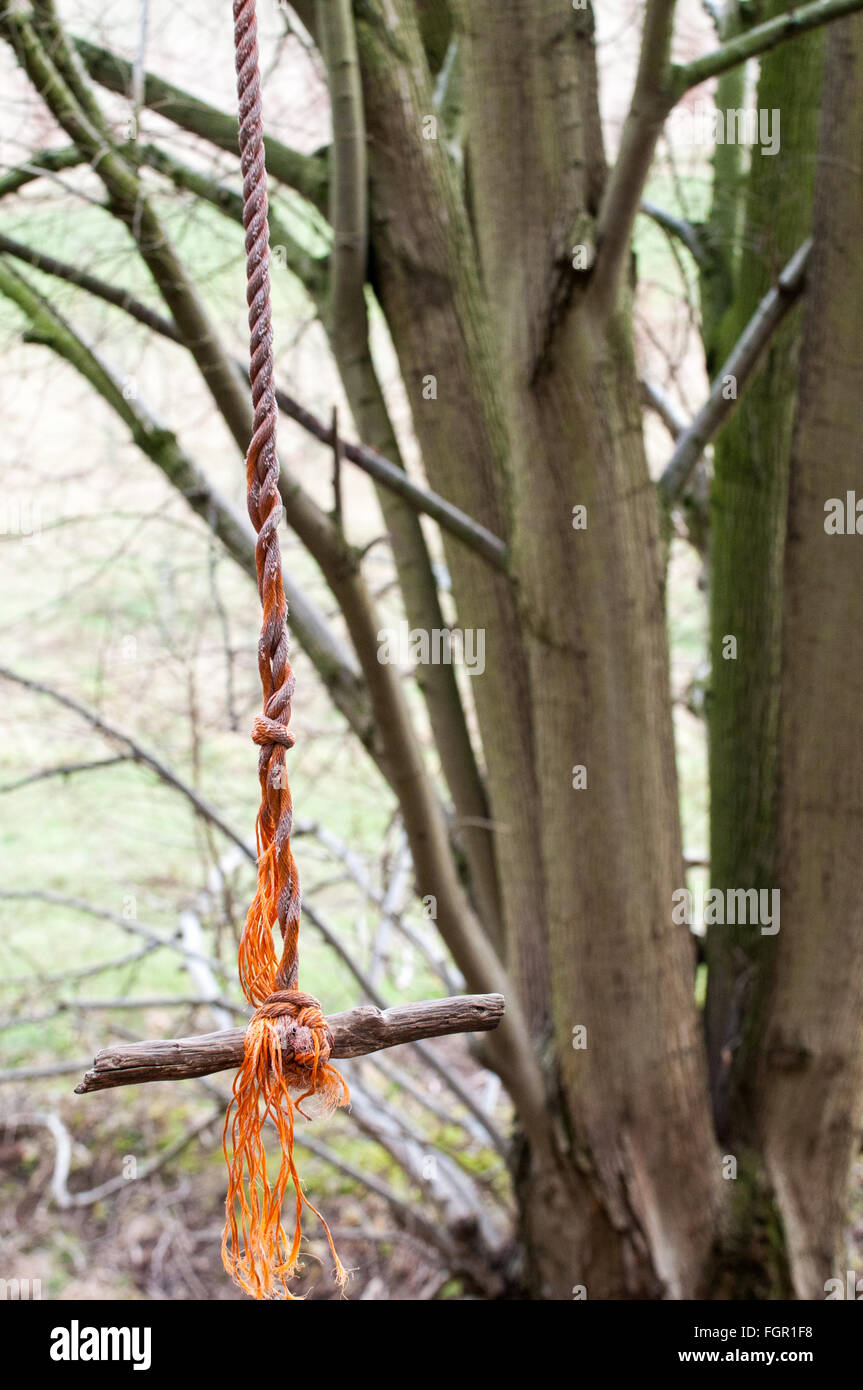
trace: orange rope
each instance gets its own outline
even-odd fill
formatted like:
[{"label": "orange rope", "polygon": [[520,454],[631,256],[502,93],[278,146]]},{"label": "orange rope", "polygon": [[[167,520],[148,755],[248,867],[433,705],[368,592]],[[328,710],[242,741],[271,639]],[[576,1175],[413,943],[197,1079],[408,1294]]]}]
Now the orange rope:
[{"label": "orange rope", "polygon": [[[303,1205],[321,1220],[333,1256],[337,1280],[342,1287],[348,1277],[337,1255],[327,1222],[303,1193],[293,1158],[294,1108],[307,1117],[301,1103],[316,1095],[327,1109],[348,1103],[348,1089],[339,1072],[327,1064],[331,1044],[323,1013],[314,997],[297,991],[277,991],[256,1011],[245,1036],[244,1061],[234,1081],[233,1099],[225,1120],[223,1144],[229,1169],[229,1185],[222,1250],[225,1268],[245,1291],[258,1298],[273,1297],[293,1300],[287,1281],[296,1266],[300,1248]],[[268,1116],[275,1122],[283,1155],[275,1185],[270,1184],[261,1127]],[[281,1219],[281,1206],[289,1180],[295,1190],[295,1226],[290,1247]],[[228,1157],[229,1125],[232,1157]]]},{"label": "orange rope", "polygon": [[[240,942],[238,964],[241,985],[248,1001],[257,1006],[245,1036],[244,1061],[235,1079],[222,1140],[229,1174],[222,1256],[226,1271],[252,1296],[294,1299],[286,1282],[296,1268],[301,1242],[301,1218],[304,1205],[321,1220],[334,1259],[336,1278],[342,1286],[347,1275],[336,1253],[327,1223],[303,1194],[293,1157],[294,1110],[308,1118],[301,1102],[315,1095],[326,1110],[349,1103],[348,1086],[329,1063],[332,1040],[318,1000],[298,990],[298,943],[301,902],[298,875],[291,850],[292,806],[284,756],[295,740],[289,728],[294,679],[288,657],[286,610],[278,532],[282,511],[278,490],[279,465],[276,450],[277,409],[273,389],[273,347],[270,298],[268,217],[255,0],[233,0],[236,57],[251,356],[250,378],[254,411],[253,435],[246,458],[248,510],[257,534],[256,567],[262,610],[259,664],[264,710],[254,721],[252,737],[259,749],[260,808],[257,819],[258,884]],[[275,1184],[270,1184],[262,1130],[268,1118],[274,1122],[281,1147],[281,1161]],[[282,1203],[289,1181],[295,1190],[295,1228],[290,1245],[281,1220]],[[282,939],[282,958],[277,959],[272,931],[277,921]]]}]

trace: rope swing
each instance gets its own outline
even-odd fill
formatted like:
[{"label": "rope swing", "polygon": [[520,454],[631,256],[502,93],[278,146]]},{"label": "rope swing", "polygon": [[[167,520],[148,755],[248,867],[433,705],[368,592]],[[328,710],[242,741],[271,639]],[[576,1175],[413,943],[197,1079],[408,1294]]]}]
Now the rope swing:
[{"label": "rope swing", "polygon": [[[254,1297],[294,1299],[287,1282],[296,1269],[302,1233],[303,1206],[320,1219],[335,1261],[335,1277],[341,1287],[348,1278],[335,1250],[328,1225],[303,1192],[293,1157],[295,1109],[309,1119],[302,1103],[315,1096],[320,1111],[348,1104],[348,1088],[339,1072],[328,1063],[334,1042],[318,1000],[298,989],[298,949],[301,897],[296,865],[291,851],[292,805],[284,756],[296,740],[289,728],[295,679],[290,665],[278,527],[283,513],[278,490],[279,465],[276,448],[277,408],[273,387],[274,364],[270,293],[268,205],[262,122],[255,0],[233,0],[250,337],[250,379],[254,414],[253,433],[246,458],[248,512],[257,534],[256,563],[262,618],[258,657],[264,711],[253,722],[252,739],[259,749],[260,810],[257,817],[258,883],[240,942],[238,963],[241,988],[255,1011],[245,1035],[243,1062],[235,1078],[222,1138],[229,1174],[222,1253],[225,1268],[239,1286]],[[268,1118],[274,1121],[282,1151],[279,1172],[271,1184],[262,1130]],[[282,1203],[290,1181],[295,1193],[295,1227],[290,1241],[282,1223]],[[277,956],[272,932],[277,921],[282,939],[281,959]]]}]

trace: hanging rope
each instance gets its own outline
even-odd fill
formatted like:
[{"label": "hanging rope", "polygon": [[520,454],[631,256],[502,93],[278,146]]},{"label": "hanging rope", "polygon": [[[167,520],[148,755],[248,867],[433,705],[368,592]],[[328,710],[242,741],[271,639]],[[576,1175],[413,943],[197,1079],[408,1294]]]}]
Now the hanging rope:
[{"label": "hanging rope", "polygon": [[[270,297],[268,207],[262,126],[255,0],[233,0],[249,314],[253,432],[246,459],[248,510],[257,534],[256,567],[263,617],[258,653],[264,712],[254,720],[252,738],[258,747],[261,804],[257,819],[258,883],[239,946],[239,975],[244,994],[257,1007],[245,1035],[244,1061],[236,1077],[222,1138],[229,1174],[222,1253],[225,1268],[245,1291],[257,1297],[293,1298],[287,1283],[298,1260],[303,1206],[320,1218],[334,1258],[336,1278],[342,1286],[346,1278],[326,1222],[303,1194],[293,1157],[294,1109],[309,1118],[301,1103],[314,1095],[325,1110],[348,1103],[346,1082],[329,1063],[332,1041],[319,1001],[298,990],[298,942],[301,901],[297,870],[291,850],[292,807],[284,756],[296,740],[289,727],[295,680],[289,661],[278,525],[283,514],[278,489],[279,466],[276,449],[277,408],[273,388],[273,344]],[[274,1121],[281,1146],[281,1163],[274,1185],[268,1178],[263,1128],[268,1117]],[[282,1203],[289,1181],[295,1190],[295,1225],[290,1244],[281,1219]],[[277,921],[282,939],[282,958],[277,958],[272,932]]]}]

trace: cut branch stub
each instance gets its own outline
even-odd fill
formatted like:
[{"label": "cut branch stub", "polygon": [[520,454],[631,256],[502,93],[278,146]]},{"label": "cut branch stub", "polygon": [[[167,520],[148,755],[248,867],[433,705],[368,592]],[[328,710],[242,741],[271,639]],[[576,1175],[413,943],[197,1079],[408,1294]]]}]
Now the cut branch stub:
[{"label": "cut branch stub", "polygon": [[[336,1059],[362,1056],[405,1043],[452,1034],[494,1030],[504,1017],[505,1001],[501,994],[456,996],[395,1006],[384,1011],[368,1004],[327,1018],[333,1041],[331,1056]],[[77,1094],[160,1080],[182,1080],[237,1068],[243,1061],[245,1029],[239,1028],[170,1041],[161,1039],[115,1045],[96,1054],[93,1066],[75,1089]]]}]

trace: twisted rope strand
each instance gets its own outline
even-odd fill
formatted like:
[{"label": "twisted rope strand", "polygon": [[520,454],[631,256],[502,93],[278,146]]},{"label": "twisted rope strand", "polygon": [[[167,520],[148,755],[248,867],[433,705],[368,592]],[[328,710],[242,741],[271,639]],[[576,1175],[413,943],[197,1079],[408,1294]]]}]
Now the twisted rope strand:
[{"label": "twisted rope strand", "polygon": [[268,206],[264,150],[255,0],[235,0],[234,6],[240,149],[243,189],[250,341],[250,380],[254,413],[253,433],[246,460],[248,512],[257,533],[256,567],[263,617],[257,657],[263,693],[264,717],[256,720],[252,737],[259,747],[259,776],[262,794],[258,823],[259,846],[266,867],[251,914],[255,929],[248,933],[247,952],[241,951],[240,972],[251,1003],[262,1003],[275,987],[276,966],[271,932],[273,904],[282,934],[281,988],[296,987],[300,896],[296,870],[290,848],[292,805],[284,766],[286,749],[294,742],[289,730],[294,679],[288,659],[285,601],[278,527],[283,513],[278,490],[279,467],[276,446],[278,412],[273,389],[273,339],[270,296]]},{"label": "twisted rope strand", "polygon": [[[289,658],[278,527],[283,513],[278,490],[279,465],[276,446],[277,410],[273,387],[274,360],[270,292],[268,215],[255,0],[233,0],[250,335],[250,379],[253,409],[253,432],[246,459],[248,513],[257,533],[256,568],[262,615],[258,660],[264,711],[253,720],[252,741],[258,746],[261,803],[257,818],[258,882],[239,946],[238,967],[243,994],[257,1007],[246,1033],[243,1064],[237,1074],[223,1132],[223,1146],[229,1174],[222,1256],[226,1270],[244,1290],[257,1298],[294,1299],[286,1282],[298,1264],[303,1206],[320,1219],[334,1258],[336,1277],[343,1286],[347,1275],[336,1254],[326,1221],[303,1193],[293,1158],[294,1108],[307,1118],[302,1102],[315,1095],[326,1110],[349,1103],[344,1078],[328,1063],[333,1042],[318,1000],[298,991],[298,944],[301,903],[298,875],[290,844],[293,810],[284,757],[296,740],[289,728],[295,681]],[[274,1185],[269,1182],[262,1128],[269,1117],[275,1125],[281,1147],[281,1164]],[[290,1245],[281,1220],[282,1204],[289,1181],[295,1190],[295,1226]],[[282,939],[281,958],[277,958],[272,932],[277,921]]]}]

